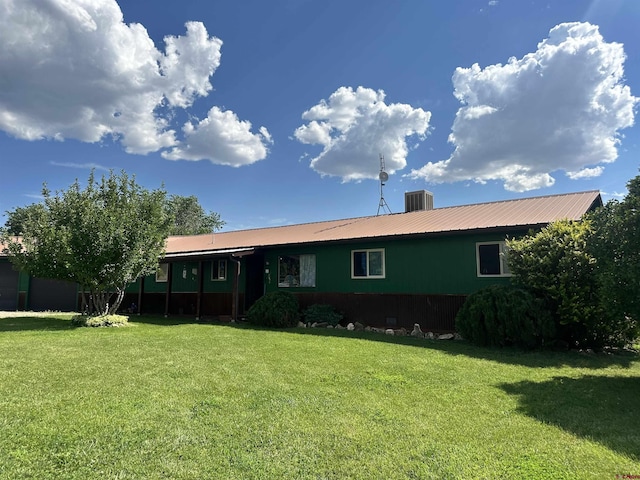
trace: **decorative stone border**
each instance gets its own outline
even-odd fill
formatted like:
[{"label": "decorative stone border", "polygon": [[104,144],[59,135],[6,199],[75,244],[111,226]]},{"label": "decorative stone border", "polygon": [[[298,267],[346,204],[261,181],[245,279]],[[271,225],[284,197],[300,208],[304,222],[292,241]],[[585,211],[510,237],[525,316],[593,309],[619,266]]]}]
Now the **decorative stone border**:
[{"label": "decorative stone border", "polygon": [[310,323],[298,322],[298,328],[324,328],[354,331],[364,331],[396,336],[409,336],[434,340],[462,340],[462,338],[458,333],[438,334],[431,332],[423,332],[418,323],[414,324],[413,330],[409,332],[406,328],[394,329],[389,329],[366,326],[359,322],[350,323],[345,327],[339,324],[334,327],[326,322],[318,322]]}]

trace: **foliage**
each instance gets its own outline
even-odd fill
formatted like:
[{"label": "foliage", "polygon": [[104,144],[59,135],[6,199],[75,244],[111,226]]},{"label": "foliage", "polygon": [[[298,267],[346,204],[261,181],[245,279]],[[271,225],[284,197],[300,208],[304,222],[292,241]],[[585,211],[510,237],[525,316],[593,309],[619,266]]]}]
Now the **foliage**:
[{"label": "foliage", "polygon": [[219,214],[214,212],[207,213],[199,203],[197,197],[193,196],[185,197],[177,195],[170,195],[167,200],[166,207],[168,215],[172,218],[172,222],[170,235],[194,235],[210,233],[221,228],[225,222],[221,220]]},{"label": "foliage", "polygon": [[44,206],[41,204],[33,204],[23,207],[17,207],[15,210],[7,212],[7,220],[4,227],[4,231],[9,235],[14,236],[22,235],[24,232],[24,228],[25,224],[32,222],[44,214]]},{"label": "foliage", "polygon": [[595,229],[588,246],[590,253],[597,259],[595,273],[600,295],[599,299],[603,309],[605,333],[619,343],[629,343],[640,336],[640,188],[640,175],[627,182],[628,193],[622,202],[612,200],[589,216]]},{"label": "foliage", "polygon": [[277,291],[275,292],[269,292],[255,302],[247,313],[247,319],[251,324],[268,327],[284,328],[288,328],[296,326],[299,318],[299,304],[297,299],[292,293],[285,291]]},{"label": "foliage", "polygon": [[513,276],[513,284],[530,290],[539,297],[544,299],[558,326],[559,337],[572,345],[584,347],[603,347],[608,341],[607,335],[602,331],[603,321],[602,312],[599,301],[598,286],[594,274],[596,259],[587,249],[587,243],[594,229],[588,220],[578,221],[561,220],[550,224],[537,233],[532,233],[520,239],[508,241],[509,254],[508,263]]},{"label": "foliage", "polygon": [[500,286],[494,285],[481,290],[469,296],[459,311],[456,318],[456,330],[465,338],[475,344],[482,346],[505,346],[514,345],[519,347],[528,348],[540,347],[552,341],[555,335],[555,327],[553,319],[549,311],[544,307],[544,302],[526,290],[509,286]]},{"label": "foliage", "polygon": [[128,316],[115,315],[99,315],[95,316],[79,315],[73,317],[71,321],[72,325],[82,327],[111,327],[126,326],[128,323]]},{"label": "foliage", "polygon": [[44,202],[39,206],[25,207],[30,215],[9,211],[9,218],[21,218],[22,239],[4,238],[11,261],[20,269],[34,276],[70,281],[80,285],[84,296],[85,290],[90,294],[88,304],[89,313],[112,314],[116,312],[123,298],[125,288],[137,278],[155,272],[159,258],[163,255],[171,221],[165,211],[166,193],[162,190],[148,191],[137,184],[123,172],[119,176],[113,173],[97,182],[92,171],[84,190],[77,180],[67,190],[52,194],[45,185],[43,189]]},{"label": "foliage", "polygon": [[332,305],[324,304],[315,304],[309,306],[303,313],[306,322],[311,323],[317,322],[318,323],[327,323],[330,325],[336,326],[343,319],[343,315],[335,310]]}]

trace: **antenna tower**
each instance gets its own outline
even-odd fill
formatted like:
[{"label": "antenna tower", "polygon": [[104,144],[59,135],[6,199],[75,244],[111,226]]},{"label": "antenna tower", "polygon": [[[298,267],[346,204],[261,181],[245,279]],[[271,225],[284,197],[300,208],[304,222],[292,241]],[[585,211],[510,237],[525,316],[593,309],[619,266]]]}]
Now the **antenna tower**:
[{"label": "antenna tower", "polygon": [[379,175],[380,185],[380,198],[378,207],[377,216],[380,215],[381,208],[384,214],[385,208],[389,214],[392,213],[389,207],[384,198],[383,190],[383,186],[384,186],[389,177],[385,170],[384,156],[380,153],[380,171]]}]

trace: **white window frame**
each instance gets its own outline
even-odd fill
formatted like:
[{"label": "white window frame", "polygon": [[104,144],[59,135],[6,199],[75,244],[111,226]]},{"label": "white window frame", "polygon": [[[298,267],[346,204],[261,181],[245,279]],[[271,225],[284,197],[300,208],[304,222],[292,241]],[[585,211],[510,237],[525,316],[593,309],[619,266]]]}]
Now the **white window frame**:
[{"label": "white window frame", "polygon": [[[350,259],[351,267],[351,279],[382,279],[386,278],[386,257],[384,248],[376,248],[374,249],[355,249],[351,251]],[[382,259],[382,275],[370,275],[370,254],[375,252],[376,253],[381,253]],[[354,254],[356,253],[366,253],[366,275],[355,275],[355,263]]]},{"label": "white window frame", "polygon": [[[507,261],[508,249],[505,241],[490,241],[486,242],[476,242],[476,259],[477,277],[487,278],[510,277],[513,275],[508,268]],[[500,273],[496,274],[481,273],[480,251],[480,247],[487,245],[499,245],[499,259]]]},{"label": "white window frame", "polygon": [[[227,281],[227,273],[228,263],[226,259],[213,259],[211,266],[211,280],[216,282],[221,281]],[[222,264],[224,265],[223,270],[223,275],[220,274],[220,265]],[[217,276],[214,276],[216,263],[218,265],[217,272]]]},{"label": "white window frame", "polygon": [[156,283],[166,283],[168,280],[169,263],[160,263],[157,270],[156,271],[156,275],[155,279]]}]

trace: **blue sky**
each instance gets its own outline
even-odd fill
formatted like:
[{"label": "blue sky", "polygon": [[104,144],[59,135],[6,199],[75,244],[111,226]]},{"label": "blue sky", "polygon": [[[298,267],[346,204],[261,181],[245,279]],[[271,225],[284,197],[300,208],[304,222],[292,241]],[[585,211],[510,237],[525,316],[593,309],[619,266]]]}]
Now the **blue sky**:
[{"label": "blue sky", "polygon": [[383,190],[391,212],[402,212],[404,192],[425,189],[434,193],[436,207],[594,189],[601,190],[605,200],[625,194],[625,183],[640,172],[640,128],[635,120],[640,93],[640,3],[636,0],[463,0],[455,1],[321,0],[182,0],[0,0],[0,212],[39,201],[43,181],[53,190],[66,188],[77,178],[84,181],[93,167],[97,173],[125,170],[150,190],[163,185],[170,194],[196,195],[205,209],[220,212],[226,231],[377,214],[381,153],[390,177]]}]

